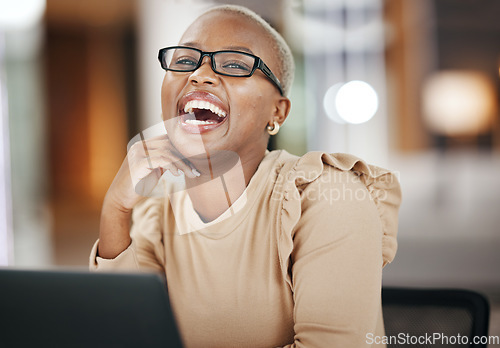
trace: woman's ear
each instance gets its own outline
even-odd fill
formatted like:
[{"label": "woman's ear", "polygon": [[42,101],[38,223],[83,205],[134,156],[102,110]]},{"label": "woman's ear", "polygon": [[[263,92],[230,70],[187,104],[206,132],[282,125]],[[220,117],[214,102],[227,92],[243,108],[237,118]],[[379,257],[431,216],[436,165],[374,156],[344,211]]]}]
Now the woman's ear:
[{"label": "woman's ear", "polygon": [[291,102],[288,98],[284,97],[280,97],[275,103],[273,113],[273,121],[275,121],[282,125],[286,119],[290,111],[291,107]]}]

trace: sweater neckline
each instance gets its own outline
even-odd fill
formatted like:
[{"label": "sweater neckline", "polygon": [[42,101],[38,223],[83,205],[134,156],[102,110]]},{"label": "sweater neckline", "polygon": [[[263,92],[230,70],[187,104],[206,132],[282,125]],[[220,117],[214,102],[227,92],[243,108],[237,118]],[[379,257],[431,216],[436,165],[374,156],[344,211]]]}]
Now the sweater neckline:
[{"label": "sweater neckline", "polygon": [[168,196],[175,217],[177,232],[181,235],[193,233],[212,239],[220,239],[232,233],[241,223],[249,213],[266,186],[273,171],[271,169],[282,154],[283,150],[271,151],[267,151],[254,174],[250,180],[248,185],[238,199],[225,211],[217,218],[209,222],[204,222],[195,210],[189,195],[186,190],[182,190]]}]

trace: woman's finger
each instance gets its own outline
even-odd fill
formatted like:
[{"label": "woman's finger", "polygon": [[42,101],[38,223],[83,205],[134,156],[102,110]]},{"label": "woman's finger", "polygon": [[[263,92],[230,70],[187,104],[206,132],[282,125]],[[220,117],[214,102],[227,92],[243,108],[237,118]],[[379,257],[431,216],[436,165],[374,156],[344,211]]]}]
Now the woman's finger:
[{"label": "woman's finger", "polygon": [[163,172],[168,170],[175,176],[179,176],[181,170],[188,178],[193,178],[197,176],[193,170],[181,160],[171,154],[166,154],[160,151],[153,151],[150,156],[136,160],[130,164],[131,177],[133,178],[133,182],[135,183],[147,176],[154,170],[160,168]]}]

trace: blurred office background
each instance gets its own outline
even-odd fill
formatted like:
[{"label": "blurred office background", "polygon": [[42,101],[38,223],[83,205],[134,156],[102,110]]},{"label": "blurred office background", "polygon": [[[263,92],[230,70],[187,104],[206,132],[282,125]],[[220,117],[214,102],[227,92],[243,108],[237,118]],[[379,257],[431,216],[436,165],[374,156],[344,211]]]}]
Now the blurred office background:
[{"label": "blurred office background", "polygon": [[[400,212],[399,251],[395,261],[384,270],[385,285],[470,288],[486,292],[494,303],[500,303],[500,136],[499,113],[500,62],[500,2],[496,0],[334,0],[233,0],[225,2],[246,5],[264,17],[284,35],[294,52],[297,70],[291,97],[293,104],[291,115],[271,145],[301,156],[306,151],[350,152],[376,164],[397,170],[405,197]],[[1,2],[0,21],[0,113],[1,117],[0,178],[0,263],[27,268],[86,267],[89,251],[98,234],[99,209],[105,193],[125,155],[127,142],[139,131],[160,122],[160,88],[163,74],[156,57],[159,48],[175,44],[183,31],[198,14],[218,1],[186,0],[22,0]],[[500,321],[498,310],[493,311],[494,320]]]}]

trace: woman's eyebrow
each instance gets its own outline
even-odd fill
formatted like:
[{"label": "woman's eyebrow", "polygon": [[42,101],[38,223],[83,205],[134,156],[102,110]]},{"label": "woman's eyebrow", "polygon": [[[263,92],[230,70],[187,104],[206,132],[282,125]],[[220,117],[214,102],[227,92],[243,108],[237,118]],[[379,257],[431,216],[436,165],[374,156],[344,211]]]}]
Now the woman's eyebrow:
[{"label": "woman's eyebrow", "polygon": [[[221,49],[226,50],[230,50],[241,51],[249,53],[253,55],[254,55],[253,51],[250,49],[246,47],[242,46],[226,46]],[[196,42],[184,42],[179,44],[179,45],[184,46],[196,48],[201,50],[201,45]]]},{"label": "woman's eyebrow", "polygon": [[195,42],[183,42],[178,44],[181,46],[185,46],[194,48],[201,49],[201,46]]},{"label": "woman's eyebrow", "polygon": [[252,50],[246,47],[240,46],[227,46],[222,49],[225,49],[240,51],[247,52],[247,53],[254,54]]}]

